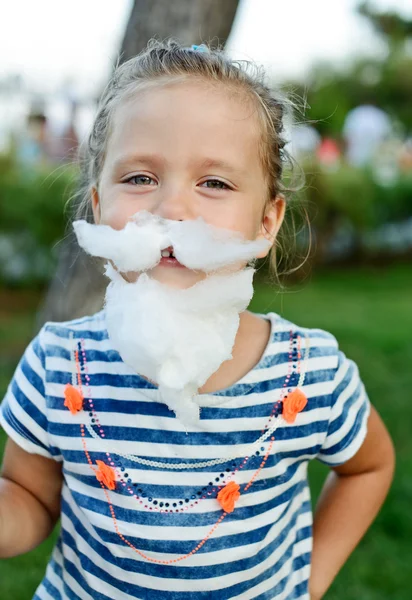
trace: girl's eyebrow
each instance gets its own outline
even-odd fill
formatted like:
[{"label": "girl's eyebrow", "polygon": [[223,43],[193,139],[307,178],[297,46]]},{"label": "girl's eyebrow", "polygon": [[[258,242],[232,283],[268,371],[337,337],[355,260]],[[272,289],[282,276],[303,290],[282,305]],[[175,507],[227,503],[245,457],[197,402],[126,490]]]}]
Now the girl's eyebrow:
[{"label": "girl's eyebrow", "polygon": [[114,162],[113,169],[116,173],[117,172],[124,169],[133,167],[137,163],[142,163],[159,166],[165,164],[166,162],[161,156],[154,154],[147,154],[141,155],[135,154],[137,155],[126,155],[122,156]]},{"label": "girl's eyebrow", "polygon": [[[167,161],[159,155],[155,154],[147,154],[141,155],[135,154],[137,155],[124,155],[114,162],[113,169],[116,172],[129,168],[131,168],[136,165],[136,163],[152,165],[159,167],[167,164]],[[209,168],[218,168],[235,175],[241,175],[241,169],[237,168],[232,164],[222,159],[206,158],[200,164],[200,169]]]},{"label": "girl's eyebrow", "polygon": [[229,162],[219,159],[215,159],[207,158],[200,164],[201,168],[217,168],[222,169],[228,172],[239,175],[241,172],[241,170],[237,168]]}]

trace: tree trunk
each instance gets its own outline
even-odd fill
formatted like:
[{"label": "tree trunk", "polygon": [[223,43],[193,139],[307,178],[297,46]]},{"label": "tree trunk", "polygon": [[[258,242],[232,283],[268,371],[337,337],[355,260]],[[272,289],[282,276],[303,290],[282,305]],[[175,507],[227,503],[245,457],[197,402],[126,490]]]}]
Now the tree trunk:
[{"label": "tree trunk", "polygon": [[125,61],[138,53],[143,49],[150,38],[155,37],[160,40],[172,36],[185,45],[190,45],[196,43],[218,41],[224,43],[228,38],[236,12],[239,0],[156,0],[135,0],[133,8],[129,19],[121,49],[121,62]]},{"label": "tree trunk", "polygon": [[[120,62],[124,62],[144,49],[149,39],[155,37],[160,40],[172,36],[185,45],[197,44],[207,42],[224,44],[229,35],[238,5],[238,0],[135,0],[129,19],[120,51]],[[58,264],[56,272],[37,316],[37,330],[45,321],[64,321],[94,313],[103,306],[104,291],[109,280],[102,274],[101,262],[90,258],[79,248],[74,233],[61,242]]]}]

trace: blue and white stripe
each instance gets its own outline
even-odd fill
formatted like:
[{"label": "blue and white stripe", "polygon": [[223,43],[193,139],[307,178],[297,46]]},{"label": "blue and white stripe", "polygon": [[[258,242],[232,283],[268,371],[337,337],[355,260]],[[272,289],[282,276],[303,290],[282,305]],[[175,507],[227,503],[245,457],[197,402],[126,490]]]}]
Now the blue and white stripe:
[{"label": "blue and white stripe", "polygon": [[[339,350],[335,337],[321,330],[301,328],[275,314],[266,315],[272,322],[272,337],[259,363],[235,385],[213,394],[199,396],[202,417],[198,426],[187,431],[158,397],[157,388],[133,372],[110,345],[103,311],[92,316],[63,323],[47,323],[28,347],[17,368],[1,406],[0,422],[9,436],[24,449],[61,462],[64,476],[60,537],[34,599],[149,600],[252,599],[309,600],[308,585],[312,544],[312,516],[307,474],[308,461],[316,458],[333,467],[353,457],[364,440],[370,406],[356,365]],[[248,490],[242,493],[232,513],[228,513],[199,551],[174,564],[158,564],[147,559],[166,561],[188,554],[206,536],[224,511],[211,491],[233,478],[243,489],[259,467],[270,443],[270,436],[262,439],[267,423],[275,439],[266,463]],[[116,490],[108,492],[121,534],[147,557],[140,556],[117,535],[104,491],[87,462],[80,434],[80,424],[85,426],[87,448],[93,461],[106,460],[108,452],[130,480],[126,488],[116,481]],[[74,379],[73,351],[83,339],[90,393],[104,438],[88,410],[86,381],[82,370],[85,408],[73,416],[64,405],[64,387]],[[268,423],[274,403],[287,391],[298,387],[305,393],[309,402],[291,425],[278,416]],[[302,361],[296,369],[296,343],[290,363],[291,339],[301,338]],[[159,512],[160,502],[174,510],[189,506],[184,512]],[[137,490],[143,504],[126,490]],[[284,385],[288,372],[292,373],[286,389]],[[237,470],[247,455],[249,459],[243,468]]]}]

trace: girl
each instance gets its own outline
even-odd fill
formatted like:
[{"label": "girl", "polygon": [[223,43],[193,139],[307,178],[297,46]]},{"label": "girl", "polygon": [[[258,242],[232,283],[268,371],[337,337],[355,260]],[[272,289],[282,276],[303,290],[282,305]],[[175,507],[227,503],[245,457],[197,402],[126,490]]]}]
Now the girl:
[{"label": "girl", "polygon": [[[35,595],[36,600],[77,599],[98,600],[231,598],[252,599],[320,599],[376,515],[387,493],[394,467],[394,452],[388,433],[368,399],[355,364],[340,351],[334,336],[322,330],[302,328],[274,314],[260,315],[242,311],[230,361],[224,361],[199,390],[200,421],[186,430],[165,403],[158,401],[156,385],[128,366],[114,347],[102,312],[64,323],[47,323],[26,349],[2,404],[1,423],[9,437],[4,458],[0,491],[0,557],[10,557],[29,551],[47,537],[60,516],[61,532],[44,577]],[[86,151],[84,213],[91,204],[95,222],[121,231],[131,216],[144,210],[169,222],[202,219],[210,225],[238,232],[248,239],[269,238],[274,243],[283,219],[285,204],[282,171],[285,155],[282,133],[283,102],[272,96],[260,76],[206,46],[183,48],[174,42],[152,42],[146,51],[117,69],[102,99]],[[197,284],[197,272],[175,266],[170,255],[149,272],[152,278],[178,289]],[[316,458],[331,467],[313,522],[307,478],[307,464]]]}]

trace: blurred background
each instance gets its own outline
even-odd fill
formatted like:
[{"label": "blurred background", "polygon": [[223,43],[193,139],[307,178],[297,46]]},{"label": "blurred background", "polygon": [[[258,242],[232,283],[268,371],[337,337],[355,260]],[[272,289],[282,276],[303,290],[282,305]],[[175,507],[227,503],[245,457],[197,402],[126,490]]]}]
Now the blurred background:
[{"label": "blurred background", "polygon": [[[273,282],[265,264],[260,268],[252,309],[261,312],[274,311],[304,326],[325,328],[336,335],[344,352],[357,362],[370,397],[386,423],[398,451],[395,483],[379,516],[326,595],[329,600],[409,600],[411,596],[412,524],[410,514],[412,503],[412,268],[412,0],[328,0],[277,2],[273,0],[85,0],[14,0],[0,5],[0,399],[26,346],[46,320],[66,320],[100,309],[106,283],[97,267],[80,252],[70,229],[71,197],[80,182],[75,160],[78,147],[88,134],[100,95],[116,62],[126,60],[143,49],[150,37],[176,37],[187,45],[219,40],[232,58],[255,61],[266,68],[270,83],[288,93],[296,105],[295,115],[286,122],[287,149],[305,172],[305,184],[289,198],[289,223],[295,221],[296,235],[284,238],[285,256],[295,246],[295,261],[280,282]],[[0,598],[30,600],[41,578],[58,532],[29,555],[0,562]],[[327,471],[316,463],[309,470],[314,504]],[[312,243],[305,265],[301,266],[311,237]],[[0,431],[0,454],[6,438]],[[282,257],[280,268],[288,266]]]}]

